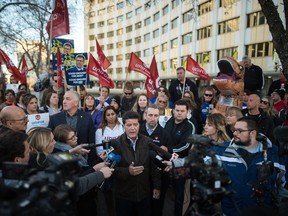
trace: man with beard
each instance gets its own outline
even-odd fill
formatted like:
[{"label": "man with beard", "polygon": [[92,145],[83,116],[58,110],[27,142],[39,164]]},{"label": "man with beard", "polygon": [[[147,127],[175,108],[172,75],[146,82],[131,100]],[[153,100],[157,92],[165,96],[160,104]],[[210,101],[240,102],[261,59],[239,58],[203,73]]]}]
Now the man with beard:
[{"label": "man with beard", "polygon": [[[223,144],[228,148],[215,147],[213,150],[221,161],[223,166],[230,176],[232,183],[226,187],[228,191],[233,191],[233,193],[222,200],[222,210],[225,215],[238,215],[242,212],[254,208],[263,207],[271,209],[277,209],[275,205],[275,195],[278,196],[277,192],[279,188],[285,185],[285,179],[282,174],[285,173],[285,167],[279,163],[278,148],[267,139],[267,143],[257,140],[259,136],[259,125],[253,117],[241,117],[236,123],[232,141]],[[263,169],[265,161],[265,148],[267,148],[267,161],[271,162],[271,168],[275,169]],[[267,172],[267,176],[263,177],[265,172]]]}]

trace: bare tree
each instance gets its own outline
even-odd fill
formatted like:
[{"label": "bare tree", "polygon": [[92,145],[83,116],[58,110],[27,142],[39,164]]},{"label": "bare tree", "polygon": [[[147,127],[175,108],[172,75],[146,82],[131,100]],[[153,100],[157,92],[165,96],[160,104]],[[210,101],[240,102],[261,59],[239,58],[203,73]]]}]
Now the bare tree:
[{"label": "bare tree", "polygon": [[277,9],[278,9],[278,5],[274,5],[276,4],[271,0],[258,0],[258,1],[267,20],[268,25],[272,36],[272,39],[274,47],[275,48],[281,62],[283,68],[283,72],[286,78],[288,79],[288,34],[287,30],[288,24],[287,22],[288,18],[288,0],[283,0],[284,12],[284,20],[282,20]]}]

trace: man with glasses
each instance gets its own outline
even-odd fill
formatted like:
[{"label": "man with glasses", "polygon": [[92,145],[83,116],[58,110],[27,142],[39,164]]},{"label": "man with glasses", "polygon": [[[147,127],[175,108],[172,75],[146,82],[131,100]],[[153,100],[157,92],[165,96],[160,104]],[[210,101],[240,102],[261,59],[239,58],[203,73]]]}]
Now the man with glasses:
[{"label": "man with glasses", "polygon": [[239,210],[242,212],[257,207],[275,208],[275,195],[278,196],[276,188],[285,184],[285,178],[281,174],[285,173],[285,167],[279,163],[278,152],[278,148],[268,141],[267,146],[267,158],[271,163],[273,169],[272,171],[268,169],[267,177],[263,177],[264,172],[262,164],[265,163],[265,143],[262,141],[258,141],[257,138],[259,131],[259,126],[253,117],[243,117],[237,120],[233,134],[234,137],[230,143],[223,143],[228,148],[223,148],[217,147],[213,148],[221,161],[223,166],[230,176],[232,183],[226,189],[234,192],[230,195],[225,197],[222,201],[222,210],[225,215],[239,215]]},{"label": "man with glasses", "polygon": [[121,116],[123,116],[125,112],[131,110],[136,100],[136,98],[137,97],[133,96],[134,88],[131,82],[126,82],[124,87],[122,100],[121,101]]},{"label": "man with glasses", "polygon": [[260,103],[260,97],[256,94],[252,94],[248,96],[247,107],[247,108],[242,110],[243,117],[244,116],[249,116],[255,119],[259,125],[260,127],[259,131],[265,135],[270,139],[272,143],[274,143],[274,139],[273,132],[275,125],[274,127],[274,123],[272,119],[264,110],[259,107]]},{"label": "man with glasses", "polygon": [[0,133],[5,132],[3,131],[11,130],[19,132],[25,132],[27,128],[27,124],[29,121],[27,116],[22,108],[14,106],[9,106],[11,107],[7,107],[3,108],[0,114],[0,118],[2,125],[1,130],[0,128]]}]

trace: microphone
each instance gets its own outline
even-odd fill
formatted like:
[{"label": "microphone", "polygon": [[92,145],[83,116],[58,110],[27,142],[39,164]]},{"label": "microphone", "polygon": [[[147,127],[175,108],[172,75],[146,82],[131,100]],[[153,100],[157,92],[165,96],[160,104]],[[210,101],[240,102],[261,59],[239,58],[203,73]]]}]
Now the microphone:
[{"label": "microphone", "polygon": [[188,137],[188,140],[187,141],[193,144],[202,144],[208,146],[223,146],[222,143],[219,143],[215,141],[212,139],[208,138],[208,137],[203,135],[193,134],[192,136]]},{"label": "microphone", "polygon": [[121,159],[121,156],[112,152],[110,153],[109,153],[108,157],[108,161],[112,163],[110,166],[110,168],[114,168],[116,164],[120,163]]},{"label": "microphone", "polygon": [[166,165],[162,163],[163,159],[163,158],[156,154],[156,152],[152,151],[149,152],[150,158],[154,159],[153,160],[153,163],[159,168],[162,170],[165,170],[166,166]]},{"label": "microphone", "polygon": [[153,142],[149,142],[149,146],[150,146],[153,151],[154,149],[154,151],[159,153],[164,159],[172,161],[170,160],[174,160],[178,158],[179,157],[178,154],[174,153],[172,154],[164,150],[154,143]]}]

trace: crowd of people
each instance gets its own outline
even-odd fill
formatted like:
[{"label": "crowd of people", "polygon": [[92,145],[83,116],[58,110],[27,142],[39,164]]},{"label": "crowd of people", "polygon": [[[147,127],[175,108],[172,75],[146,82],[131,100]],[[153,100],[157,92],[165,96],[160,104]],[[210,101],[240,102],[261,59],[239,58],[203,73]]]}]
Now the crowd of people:
[{"label": "crowd of people", "polygon": [[[24,85],[20,85],[17,94],[11,89],[6,89],[1,106],[0,119],[2,125],[0,131],[0,164],[5,161],[12,161],[18,163],[28,163],[31,167],[42,170],[48,167],[47,156],[57,152],[66,152],[79,156],[79,164],[82,170],[79,176],[78,200],[74,210],[79,215],[173,215],[180,216],[184,214],[185,194],[189,193],[186,186],[187,178],[173,179],[167,172],[175,166],[184,165],[184,158],[188,156],[192,145],[188,138],[196,134],[200,134],[219,143],[224,143],[224,148],[213,148],[233,182],[227,188],[234,192],[223,199],[221,211],[226,215],[238,215],[242,212],[256,207],[267,208],[269,213],[279,207],[280,189],[284,195],[287,189],[285,169],[288,165],[286,156],[278,156],[274,128],[288,125],[286,79],[281,72],[279,80],[273,82],[267,95],[261,92],[264,82],[261,68],[252,64],[247,55],[243,60],[247,69],[244,80],[246,88],[243,95],[243,107],[227,107],[225,114],[215,110],[219,93],[214,86],[207,86],[200,95],[196,84],[187,78],[183,66],[176,69],[177,79],[167,88],[161,84],[154,97],[150,98],[144,93],[135,95],[133,82],[125,82],[122,96],[110,96],[110,89],[104,85],[100,87],[98,96],[88,94],[82,86],[79,93],[73,90],[65,91],[57,85],[57,74],[53,74],[51,87],[45,89],[41,101]],[[166,171],[158,169],[153,160],[149,143],[153,143],[163,150],[175,156],[175,162],[166,162]],[[100,144],[109,141],[114,153],[121,156],[120,162],[114,167],[110,167],[107,153],[102,146],[90,149],[85,148],[89,143]],[[48,113],[50,117],[48,127],[34,127],[27,131],[28,115]],[[267,179],[259,180],[259,165],[271,160],[274,167]],[[268,147],[263,141],[256,140],[259,133],[267,138]],[[5,180],[5,184],[14,187],[19,181]],[[172,206],[166,203],[170,200]]]}]

